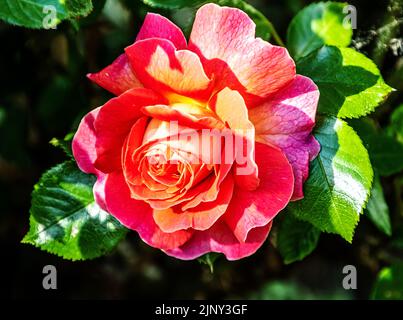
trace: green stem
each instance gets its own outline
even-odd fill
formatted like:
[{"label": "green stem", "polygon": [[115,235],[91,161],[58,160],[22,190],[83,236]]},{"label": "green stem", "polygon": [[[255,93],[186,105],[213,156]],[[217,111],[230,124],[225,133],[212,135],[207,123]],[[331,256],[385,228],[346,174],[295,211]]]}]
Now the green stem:
[{"label": "green stem", "polygon": [[271,35],[272,35],[274,40],[275,40],[277,44],[283,47],[285,47],[285,45],[281,38],[277,32],[273,25],[269,20],[268,22],[269,30]]}]

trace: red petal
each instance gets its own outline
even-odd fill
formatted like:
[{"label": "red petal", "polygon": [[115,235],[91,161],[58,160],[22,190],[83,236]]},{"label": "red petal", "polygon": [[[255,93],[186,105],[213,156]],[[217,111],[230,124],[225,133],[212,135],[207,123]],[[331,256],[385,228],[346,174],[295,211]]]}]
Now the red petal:
[{"label": "red petal", "polygon": [[100,86],[118,96],[127,90],[133,88],[138,88],[143,86],[137,78],[133,72],[132,68],[128,62],[126,54],[122,54],[110,65],[105,68],[97,73],[89,73],[87,76],[88,78]]},{"label": "red petal", "polygon": [[225,223],[221,222],[218,222],[206,231],[195,231],[192,237],[183,245],[176,249],[164,250],[168,255],[185,260],[189,260],[197,258],[209,252],[214,252],[223,253],[228,260],[237,260],[251,255],[258,250],[266,239],[271,228],[271,223],[263,227],[259,227],[254,229],[248,234],[248,238],[243,242],[239,242]]},{"label": "red petal", "polygon": [[98,115],[100,108],[97,108],[88,113],[82,120],[74,137],[72,144],[73,155],[79,167],[83,172],[96,174],[98,179],[94,186],[93,191],[96,201],[105,211],[106,209],[104,197],[103,186],[106,175],[105,175],[94,167],[94,163],[96,159],[97,155],[95,146],[96,142],[96,138],[94,126],[94,122]]},{"label": "red petal", "polygon": [[96,136],[95,132],[94,123],[99,113],[100,108],[96,108],[90,112],[82,119],[73,139],[72,143],[72,147],[73,155],[79,167],[83,172],[97,174],[98,170],[94,166],[97,156],[96,147],[95,149],[96,140]]},{"label": "red petal", "polygon": [[158,14],[152,13],[148,13],[145,18],[144,22],[137,36],[136,41],[152,38],[160,38],[164,39],[169,40],[174,44],[177,49],[185,49],[187,46],[186,39],[182,32],[180,28],[178,27],[168,19]]},{"label": "red petal", "polygon": [[161,103],[166,103],[165,99],[155,93],[151,90],[143,88],[136,88],[127,91],[121,95],[108,101],[100,110],[97,118],[94,124],[97,138],[96,142],[97,158],[95,165],[96,168],[106,173],[121,169],[121,152],[125,139],[136,120],[143,115],[141,108],[147,105],[151,105]]},{"label": "red petal", "polygon": [[267,225],[288,203],[293,192],[293,186],[294,182],[293,177],[292,168],[284,154],[276,148],[260,143],[256,143],[256,161],[259,167],[260,186],[255,190],[250,192],[240,188],[235,188],[233,199],[224,217],[227,224],[233,232],[236,238],[241,242],[245,241],[250,233],[254,228]]},{"label": "red petal", "polygon": [[108,211],[126,227],[137,231],[144,242],[154,247],[165,250],[175,248],[185,243],[191,237],[192,231],[182,230],[171,233],[165,233],[156,225],[153,219],[151,207],[146,202],[134,200],[130,197],[130,193],[122,174],[116,172],[108,175],[105,185],[105,198]]},{"label": "red petal", "polygon": [[146,86],[154,89],[165,95],[173,94],[177,94],[201,100],[205,100],[209,97],[211,90],[211,82],[204,72],[202,65],[198,56],[193,52],[186,50],[181,50],[177,51],[171,41],[160,39],[148,39],[137,42],[126,49],[126,53],[132,66],[142,83]]}]

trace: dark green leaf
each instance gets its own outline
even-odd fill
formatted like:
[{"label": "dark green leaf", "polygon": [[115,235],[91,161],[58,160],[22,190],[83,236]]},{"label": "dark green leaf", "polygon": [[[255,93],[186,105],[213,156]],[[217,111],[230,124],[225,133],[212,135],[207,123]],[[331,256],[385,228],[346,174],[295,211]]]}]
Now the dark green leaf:
[{"label": "dark green leaf", "polygon": [[296,219],[290,212],[285,212],[284,220],[281,221],[278,232],[277,247],[286,265],[303,259],[311,253],[317,246],[321,232],[311,224],[307,222]]},{"label": "dark green leaf", "polygon": [[371,298],[377,300],[403,300],[403,264],[395,264],[391,266],[383,269],[382,269],[378,275],[377,279],[373,288]]},{"label": "dark green leaf", "polygon": [[317,158],[311,162],[310,175],[304,186],[304,199],[291,203],[288,207],[297,218],[311,223],[322,231],[339,234],[348,241],[352,241],[354,230],[368,198],[372,183],[373,173],[367,152],[357,134],[344,121],[331,117],[319,119],[314,135],[321,145],[321,150]]},{"label": "dark green leaf", "polygon": [[381,176],[386,176],[400,172],[403,168],[403,144],[399,142],[376,127],[378,126],[370,119],[361,119],[359,120],[350,120],[349,122],[360,136],[368,150],[371,161],[374,167]]},{"label": "dark green leaf", "polygon": [[368,216],[372,222],[376,225],[378,229],[386,234],[386,235],[391,236],[392,232],[391,223],[389,213],[389,209],[384,197],[383,190],[379,177],[375,175],[370,197],[367,206],[367,212]]},{"label": "dark green leaf", "polygon": [[402,104],[396,108],[393,112],[391,116],[391,124],[390,126],[393,132],[397,139],[400,143],[403,143],[403,104]]},{"label": "dark green leaf", "polygon": [[82,16],[86,16],[91,12],[93,8],[92,1],[90,0],[59,0],[59,2],[64,3],[70,18]]},{"label": "dark green leaf", "polygon": [[[64,20],[88,15],[92,9],[92,4],[91,0],[21,0],[2,0],[0,3],[0,19],[15,25],[39,29],[50,23],[49,27],[53,27]],[[55,21],[51,21],[53,17],[53,13],[56,13]]]},{"label": "dark green leaf", "polygon": [[336,2],[321,2],[311,4],[299,12],[290,23],[287,33],[287,46],[291,54],[295,59],[299,59],[326,44],[335,46],[346,47],[350,44],[352,36],[352,29],[351,25],[348,21],[344,22],[346,15],[342,10],[348,4]]},{"label": "dark green leaf", "polygon": [[350,48],[339,48],[331,46],[325,46],[301,59],[297,64],[297,72],[309,77],[318,85],[320,92],[320,99],[318,109],[319,113],[336,116],[342,118],[354,118],[363,116],[371,112],[386,99],[393,89],[385,83],[376,65],[369,59],[360,53]]},{"label": "dark green leaf", "polygon": [[68,161],[53,168],[44,174],[34,189],[32,196],[32,204],[30,212],[30,230],[21,242],[32,244],[44,250],[67,259],[80,260],[96,258],[112,250],[125,235],[127,231],[118,221],[109,214],[101,209],[94,201],[92,188],[96,177],[82,173],[73,161]]}]

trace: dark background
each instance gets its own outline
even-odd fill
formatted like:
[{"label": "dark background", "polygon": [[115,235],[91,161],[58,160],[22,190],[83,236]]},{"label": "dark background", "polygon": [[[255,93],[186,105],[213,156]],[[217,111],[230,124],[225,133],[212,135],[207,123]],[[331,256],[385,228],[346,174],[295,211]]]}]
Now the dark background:
[{"label": "dark background", "polygon": [[[367,299],[378,270],[391,261],[387,239],[363,216],[351,245],[337,236],[322,234],[318,248],[303,261],[285,267],[276,249],[268,241],[253,257],[230,263],[221,257],[216,263],[214,273],[197,261],[182,261],[171,258],[143,243],[135,232],[131,232],[112,254],[92,261],[80,262],[67,261],[20,242],[29,227],[30,192],[43,171],[66,159],[64,152],[48,144],[53,137],[61,138],[76,127],[82,116],[91,109],[102,104],[110,97],[107,92],[93,85],[85,77],[86,73],[100,70],[120,54],[126,46],[133,42],[148,8],[137,1],[108,1],[103,13],[96,9],[92,15],[77,22],[78,28],[65,21],[55,31],[29,30],[0,23],[0,258],[0,293],[6,297],[19,298],[252,298],[273,299],[277,298],[304,299]],[[387,10],[388,1],[351,0],[358,10],[358,29],[354,33],[354,46],[367,55],[375,59],[389,85],[401,90],[403,85],[403,60],[396,55],[387,43],[381,51],[375,49],[381,40],[380,28],[386,24],[392,13]],[[313,1],[292,0],[264,1],[249,1],[262,11],[273,23],[284,40],[289,21],[303,7]],[[393,221],[401,213],[401,195],[393,182],[395,176],[382,180]],[[401,91],[393,95],[374,115],[381,126],[387,126],[391,110],[403,101]],[[357,266],[358,275],[358,290],[345,291],[342,287],[342,267],[349,264]],[[55,265],[58,271],[58,289],[46,291],[42,287],[42,268],[48,264]],[[95,7],[100,7],[102,1],[94,0]],[[181,12],[176,12],[174,18],[181,19]]]}]

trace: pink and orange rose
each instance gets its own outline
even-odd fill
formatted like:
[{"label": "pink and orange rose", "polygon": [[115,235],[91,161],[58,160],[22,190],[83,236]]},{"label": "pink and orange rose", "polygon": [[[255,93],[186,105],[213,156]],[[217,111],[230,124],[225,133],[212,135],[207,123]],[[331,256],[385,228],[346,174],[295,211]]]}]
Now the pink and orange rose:
[{"label": "pink and orange rose", "polygon": [[127,227],[136,231],[146,243],[180,259],[193,259],[209,252],[221,252],[230,260],[239,259],[253,254],[267,238],[274,218],[289,202],[303,198],[303,183],[308,178],[309,163],[319,152],[319,145],[312,135],[319,94],[317,87],[310,79],[296,74],[294,62],[285,48],[272,45],[255,36],[255,25],[245,13],[237,9],[208,4],[198,10],[188,43],[179,28],[167,19],[157,14],[148,14],[135,42],[109,66],[97,73],[88,75],[91,80],[117,96],[104,105],[93,110],[84,117],[73,140],[73,152],[80,169],[97,176],[94,192],[97,203]]}]

